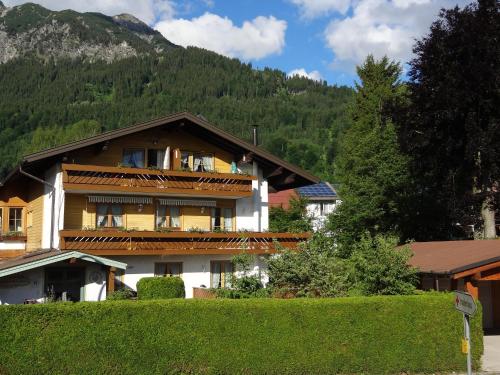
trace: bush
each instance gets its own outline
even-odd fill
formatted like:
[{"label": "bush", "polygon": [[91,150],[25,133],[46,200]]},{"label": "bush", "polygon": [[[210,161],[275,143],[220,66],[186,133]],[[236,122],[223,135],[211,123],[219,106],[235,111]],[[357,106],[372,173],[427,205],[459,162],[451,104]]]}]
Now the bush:
[{"label": "bush", "polygon": [[143,300],[158,299],[181,298],[185,298],[185,289],[183,280],[179,277],[147,277],[139,280],[137,284],[137,295],[138,299]]},{"label": "bush", "polygon": [[117,290],[111,293],[106,296],[106,300],[111,301],[121,300],[125,300],[130,299],[136,296],[136,294],[133,290],[127,289],[120,289],[122,290]]},{"label": "bush", "polygon": [[[0,306],[0,374],[7,374],[254,374],[320,374],[353,373],[376,374],[463,372],[465,368],[465,356],[461,353],[460,342],[463,330],[462,316],[454,309],[453,294],[437,295],[390,296],[283,300],[279,299],[214,300],[122,301]],[[472,320],[472,352],[476,367],[482,352],[481,310]]]}]

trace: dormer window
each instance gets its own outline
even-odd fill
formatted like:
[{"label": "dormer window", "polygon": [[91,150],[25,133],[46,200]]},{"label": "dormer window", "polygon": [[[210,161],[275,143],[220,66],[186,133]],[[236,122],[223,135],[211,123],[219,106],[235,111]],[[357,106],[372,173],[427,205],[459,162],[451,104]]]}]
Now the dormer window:
[{"label": "dormer window", "polygon": [[122,165],[127,167],[138,168],[144,168],[145,164],[145,154],[144,149],[124,149],[123,154]]}]

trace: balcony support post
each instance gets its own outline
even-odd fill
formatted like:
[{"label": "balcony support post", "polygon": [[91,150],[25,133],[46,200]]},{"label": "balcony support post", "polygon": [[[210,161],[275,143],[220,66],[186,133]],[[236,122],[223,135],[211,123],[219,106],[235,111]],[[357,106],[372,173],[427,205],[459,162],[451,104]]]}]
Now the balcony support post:
[{"label": "balcony support post", "polygon": [[113,292],[115,291],[115,280],[116,268],[114,267],[108,267],[107,272],[107,282],[106,284],[107,288],[107,293],[108,295]]}]

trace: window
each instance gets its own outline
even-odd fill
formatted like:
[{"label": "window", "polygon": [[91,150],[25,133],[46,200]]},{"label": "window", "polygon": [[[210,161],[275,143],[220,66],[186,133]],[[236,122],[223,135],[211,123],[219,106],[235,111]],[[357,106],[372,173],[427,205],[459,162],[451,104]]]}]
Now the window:
[{"label": "window", "polygon": [[148,159],[147,166],[150,167],[161,169],[169,169],[167,165],[167,160],[165,159],[167,154],[165,149],[161,150],[162,149],[148,149],[147,153],[148,155]]},{"label": "window", "polygon": [[21,232],[23,231],[22,222],[22,215],[23,209],[21,208],[10,208],[9,211],[9,231],[12,232]]},{"label": "window", "polygon": [[211,261],[211,288],[231,288],[231,283],[233,268],[233,264],[229,261]]},{"label": "window", "polygon": [[182,262],[169,262],[165,263],[155,263],[155,276],[166,276],[171,277],[173,276],[177,277],[181,277],[182,275]]},{"label": "window", "polygon": [[209,172],[214,170],[213,165],[213,155],[209,154],[195,154],[194,156],[193,167],[193,171],[200,172]]},{"label": "window", "polygon": [[191,153],[184,151],[182,151],[181,154],[181,169],[186,170],[191,170],[192,157]]},{"label": "window", "polygon": [[197,172],[207,172],[214,171],[214,157],[212,154],[198,153],[193,153],[186,151],[181,151],[181,168],[191,170]]},{"label": "window", "polygon": [[142,149],[125,149],[123,152],[123,158],[122,163],[124,166],[136,168],[144,168],[145,165],[144,160],[144,150]]},{"label": "window", "polygon": [[230,208],[211,208],[211,230],[218,230],[233,231],[233,210]]},{"label": "window", "polygon": [[180,208],[176,206],[172,206],[159,205],[157,206],[156,223],[156,229],[165,228],[180,229],[181,225],[180,224]]},{"label": "window", "polygon": [[96,223],[97,227],[123,227],[122,212],[122,206],[117,204],[98,204],[97,207]]}]

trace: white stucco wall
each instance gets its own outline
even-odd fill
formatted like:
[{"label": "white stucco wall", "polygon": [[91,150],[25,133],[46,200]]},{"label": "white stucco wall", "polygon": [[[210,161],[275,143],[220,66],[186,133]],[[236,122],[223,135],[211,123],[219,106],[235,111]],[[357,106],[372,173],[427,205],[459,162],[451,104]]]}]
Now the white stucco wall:
[{"label": "white stucco wall", "polygon": [[24,250],[26,247],[26,242],[24,241],[0,241],[0,258],[2,257],[1,254],[1,250]]},{"label": "white stucco wall", "polygon": [[86,267],[85,274],[84,301],[101,301],[106,299],[106,270],[99,264],[93,264],[89,263]]},{"label": "white stucco wall", "polygon": [[26,300],[31,299],[35,299],[39,301],[43,301],[44,293],[43,289],[44,285],[44,275],[43,270],[41,268],[27,271],[14,275],[15,278],[27,282],[20,285],[10,285],[6,284],[7,280],[12,280],[9,276],[0,279],[0,304],[21,304]]},{"label": "white stucco wall", "polygon": [[[215,260],[231,260],[231,256],[227,255],[190,255],[186,256],[131,256],[109,257],[121,262],[125,262],[128,266],[126,271],[122,278],[124,284],[135,291],[137,283],[141,278],[154,276],[155,263],[172,262],[182,262],[182,277],[185,284],[186,292],[186,298],[192,298],[193,294],[193,287],[202,287],[200,286],[210,287],[211,276],[210,273],[210,261]],[[255,261],[251,266],[251,273],[261,276],[262,283],[268,283],[265,261],[259,257],[256,257]]]},{"label": "white stucco wall", "polygon": [[263,171],[255,161],[252,166],[252,174],[258,177],[257,179],[252,181],[252,191],[253,193],[251,197],[241,198],[236,201],[236,230],[261,231],[267,231],[269,226],[268,211],[268,183],[263,177]]},{"label": "white stucco wall", "polygon": [[55,198],[52,189],[48,186],[44,184],[44,204],[42,234],[42,248],[51,248],[50,240],[52,207],[52,199],[55,199],[54,211],[53,244],[53,248],[59,248],[59,230],[64,228],[64,206],[65,194],[63,188],[61,166],[58,162],[45,173],[45,181],[55,186]]}]

